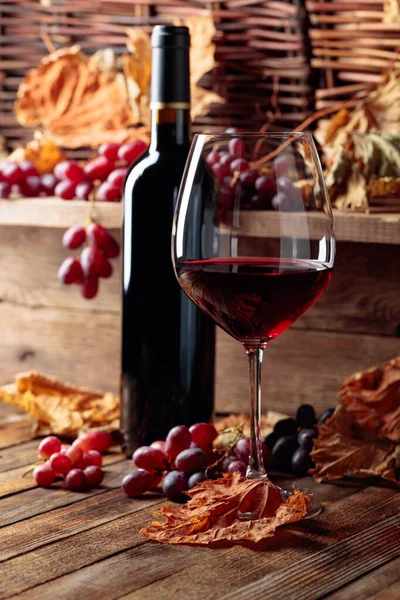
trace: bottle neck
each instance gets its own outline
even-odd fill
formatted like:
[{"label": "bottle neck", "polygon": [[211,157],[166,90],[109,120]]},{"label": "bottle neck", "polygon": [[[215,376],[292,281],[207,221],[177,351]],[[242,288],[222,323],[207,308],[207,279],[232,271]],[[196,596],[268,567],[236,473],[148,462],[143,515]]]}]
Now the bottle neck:
[{"label": "bottle neck", "polygon": [[190,143],[190,112],[189,108],[152,108],[151,113],[151,134],[150,151],[158,151],[166,149],[179,148],[183,150],[188,150]]}]

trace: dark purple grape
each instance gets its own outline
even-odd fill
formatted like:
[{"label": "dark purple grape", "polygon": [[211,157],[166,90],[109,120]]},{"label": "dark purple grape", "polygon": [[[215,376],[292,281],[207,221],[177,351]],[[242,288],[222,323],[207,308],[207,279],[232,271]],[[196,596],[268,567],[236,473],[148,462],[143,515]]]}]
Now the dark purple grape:
[{"label": "dark purple grape", "polygon": [[272,456],[275,462],[278,466],[284,470],[290,471],[292,457],[294,453],[298,446],[297,436],[284,436],[279,439],[274,446],[272,450]]},{"label": "dark purple grape", "polygon": [[290,197],[288,197],[285,193],[281,192],[279,192],[272,198],[271,202],[272,208],[275,210],[287,211],[287,212],[291,211],[293,207],[293,203]]},{"label": "dark purple grape", "polygon": [[248,187],[253,187],[258,177],[258,172],[253,170],[249,170],[241,173],[239,179],[243,186]]},{"label": "dark purple grape", "polygon": [[228,472],[228,468],[230,464],[231,463],[237,460],[237,457],[235,456],[229,456],[225,458],[224,458],[221,464],[221,468],[222,472]]},{"label": "dark purple grape", "polygon": [[245,153],[245,145],[243,141],[239,138],[234,138],[230,140],[228,145],[230,154],[235,156],[236,157],[242,157]]},{"label": "dark purple grape", "polygon": [[265,437],[264,443],[268,449],[269,448],[271,451],[275,444],[278,440],[280,436],[280,434],[274,431],[273,431]]},{"label": "dark purple grape", "polygon": [[273,178],[266,176],[261,176],[256,179],[255,186],[256,190],[263,193],[264,194],[269,194],[273,192],[275,188],[275,183]]},{"label": "dark purple grape", "polygon": [[230,166],[230,170],[232,173],[237,172],[241,173],[247,170],[249,166],[249,164],[246,159],[241,158],[237,158],[231,162]]},{"label": "dark purple grape", "polygon": [[162,486],[163,492],[165,496],[169,499],[173,501],[181,501],[184,497],[183,492],[188,489],[188,484],[187,479],[184,473],[180,471],[175,470],[169,472],[164,478]]},{"label": "dark purple grape", "polygon": [[315,411],[311,405],[307,404],[303,404],[298,408],[296,416],[296,420],[299,427],[303,428],[307,428],[311,427],[315,424],[316,420]]},{"label": "dark purple grape", "polygon": [[235,460],[237,461],[232,461],[229,465],[227,471],[229,473],[239,472],[244,475],[246,474],[247,469],[247,465],[243,462],[239,460]]},{"label": "dark purple grape", "polygon": [[312,462],[309,455],[308,451],[304,448],[300,446],[293,454],[291,464],[293,473],[297,476],[300,477],[306,476],[308,472],[308,469],[312,466]]},{"label": "dark purple grape", "polygon": [[315,426],[311,428],[306,428],[302,429],[298,435],[298,439],[299,445],[308,451],[311,451],[313,444],[313,439],[318,437],[318,430]]},{"label": "dark purple grape", "polygon": [[298,426],[296,420],[292,418],[287,418],[279,421],[275,424],[274,429],[274,433],[278,435],[278,437],[287,436],[292,436],[296,434]]},{"label": "dark purple grape", "polygon": [[206,456],[203,450],[199,448],[191,448],[184,450],[178,454],[175,460],[175,465],[178,470],[183,472],[187,474],[190,474],[205,468],[206,464]]},{"label": "dark purple grape", "polygon": [[188,489],[190,489],[194,487],[199,483],[204,481],[207,479],[205,473],[203,472],[196,472],[191,475],[188,480]]},{"label": "dark purple grape", "polygon": [[153,482],[153,477],[147,470],[139,469],[132,473],[125,476],[122,481],[122,488],[126,495],[130,497],[135,497],[140,496],[147,491],[151,489]]},{"label": "dark purple grape", "polygon": [[250,438],[245,438],[239,439],[234,449],[235,454],[238,460],[243,462],[247,465],[248,463],[250,451]]},{"label": "dark purple grape", "polygon": [[335,408],[330,408],[326,410],[322,413],[322,414],[318,420],[317,425],[319,426],[324,424],[327,420],[327,419],[331,417],[335,411]]},{"label": "dark purple grape", "polygon": [[213,151],[209,153],[206,159],[206,162],[211,166],[212,166],[220,161],[221,157],[220,153],[216,151]]}]

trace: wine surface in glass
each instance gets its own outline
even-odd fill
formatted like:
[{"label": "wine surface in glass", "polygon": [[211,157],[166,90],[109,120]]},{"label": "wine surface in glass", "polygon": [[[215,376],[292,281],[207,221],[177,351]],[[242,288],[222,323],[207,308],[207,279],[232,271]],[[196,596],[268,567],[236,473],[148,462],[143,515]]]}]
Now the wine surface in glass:
[{"label": "wine surface in glass", "polygon": [[218,258],[216,259],[181,261],[176,264],[180,284],[188,296],[200,307],[211,316],[220,327],[246,346],[265,344],[282,333],[318,299],[330,281],[332,269],[317,261],[258,258]]}]

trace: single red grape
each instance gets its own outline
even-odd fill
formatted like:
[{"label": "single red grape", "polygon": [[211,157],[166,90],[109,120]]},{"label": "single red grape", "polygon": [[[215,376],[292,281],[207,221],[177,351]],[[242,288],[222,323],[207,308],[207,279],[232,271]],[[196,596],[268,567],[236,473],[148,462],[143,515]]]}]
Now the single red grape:
[{"label": "single red grape", "polygon": [[96,450],[89,450],[87,454],[90,458],[92,462],[92,464],[98,467],[101,467],[103,461],[101,453]]},{"label": "single red grape", "polygon": [[232,134],[239,133],[239,132],[238,128],[234,127],[230,127],[225,130],[225,133],[230,134]]},{"label": "single red grape", "polygon": [[10,185],[14,185],[20,181],[24,175],[18,164],[11,162],[7,161],[3,163],[1,171],[3,180]]},{"label": "single red grape", "polygon": [[42,191],[41,181],[39,176],[31,176],[21,179],[19,183],[12,186],[12,190],[17,194],[24,197],[35,197],[39,196]]},{"label": "single red grape", "polygon": [[125,494],[129,497],[135,497],[140,496],[153,487],[153,478],[152,474],[147,471],[142,469],[138,469],[138,470],[132,473],[125,476],[122,481],[122,488]]},{"label": "single red grape", "polygon": [[247,170],[249,166],[249,164],[246,159],[240,158],[236,158],[230,165],[230,169],[232,173],[237,172],[241,173]]},{"label": "single red grape", "polygon": [[61,451],[61,442],[57,437],[53,436],[48,436],[42,440],[39,445],[38,450],[40,456],[44,459],[49,459],[52,454],[56,453]]},{"label": "single red grape", "polygon": [[97,181],[95,180],[105,181],[110,173],[114,170],[115,166],[114,162],[109,160],[104,156],[100,155],[85,165],[84,170],[87,179],[91,181]]},{"label": "single red grape", "polygon": [[98,277],[88,277],[84,278],[81,286],[81,293],[84,298],[88,300],[93,299],[97,295],[98,291],[99,284]]},{"label": "single red grape", "polygon": [[92,183],[87,181],[85,181],[77,184],[75,192],[75,197],[80,200],[88,201],[90,197],[91,192],[93,191],[94,187]]},{"label": "single red grape", "polygon": [[64,260],[59,269],[58,274],[58,278],[60,283],[68,285],[75,283],[79,283],[83,277],[83,272],[82,267],[80,262],[77,258],[73,257],[69,257]]},{"label": "single red grape", "polygon": [[155,448],[159,450],[165,455],[165,446],[166,442],[161,440],[158,440],[150,444],[150,445],[151,448]]},{"label": "single red grape", "polygon": [[220,153],[216,151],[212,151],[207,155],[206,162],[211,166],[212,166],[220,161],[221,157],[221,155]]},{"label": "single red grape", "polygon": [[104,472],[97,466],[93,465],[85,468],[84,471],[87,486],[91,488],[100,486],[102,482],[104,477]]},{"label": "single red grape", "polygon": [[165,455],[161,451],[156,448],[147,446],[143,446],[138,448],[134,453],[132,458],[135,465],[140,468],[150,471],[158,469],[163,470],[167,467],[167,463]]},{"label": "single red grape", "polygon": [[255,186],[256,190],[265,194],[273,192],[275,187],[275,183],[273,178],[266,176],[261,176],[257,178],[255,182]]},{"label": "single red grape", "polygon": [[100,275],[101,278],[109,278],[112,276],[113,272],[113,268],[111,264],[107,259],[103,258],[103,263]]},{"label": "single red grape", "polygon": [[201,448],[189,448],[184,450],[177,455],[175,459],[175,463],[176,469],[185,473],[190,474],[205,468],[206,464],[206,456],[204,452]]},{"label": "single red grape", "polygon": [[113,259],[118,257],[120,252],[120,247],[117,241],[111,236],[109,241],[102,249],[103,254],[105,258],[109,259]]},{"label": "single red grape", "polygon": [[83,456],[83,451],[79,446],[73,445],[71,447],[67,449],[65,453],[66,455],[70,459],[72,466],[76,466],[79,463]]},{"label": "single red grape", "polygon": [[41,487],[49,487],[54,481],[56,477],[56,474],[48,463],[43,464],[38,466],[33,470],[33,478],[37,484]]},{"label": "single red grape", "polygon": [[52,174],[51,173],[47,173],[40,176],[41,190],[48,196],[52,196],[55,192],[55,188],[58,182],[57,178]]},{"label": "single red grape", "polygon": [[105,156],[108,160],[113,161],[115,162],[118,158],[118,153],[120,146],[120,144],[110,142],[101,145],[98,150],[99,155]]},{"label": "single red grape", "polygon": [[86,487],[86,477],[82,469],[74,468],[66,475],[65,481],[67,488],[74,491],[83,491]]},{"label": "single red grape", "polygon": [[111,185],[110,186],[118,188],[120,190],[122,190],[126,175],[127,175],[128,169],[129,168],[118,168],[111,172],[107,179],[107,183]]},{"label": "single red grape", "polygon": [[230,473],[239,472],[244,475],[246,474],[247,468],[246,464],[242,461],[236,460],[237,461],[233,461],[228,465],[227,472]]},{"label": "single red grape", "polygon": [[212,166],[212,169],[217,179],[217,180],[221,182],[224,178],[230,174],[230,169],[229,165],[222,165],[221,163],[217,163]]},{"label": "single red grape", "polygon": [[65,200],[71,200],[75,197],[76,183],[68,180],[61,180],[56,186],[54,191],[55,195]]},{"label": "single red grape", "polygon": [[147,144],[140,140],[135,140],[137,141],[129,142],[124,144],[119,148],[118,155],[118,159],[125,162],[129,165],[133,163],[147,148]]},{"label": "single red grape", "polygon": [[166,439],[166,445],[165,449],[166,453],[169,458],[174,458],[182,451],[190,447],[192,439],[191,435],[189,431],[184,425],[179,425],[172,428],[169,432]]},{"label": "single red grape", "polygon": [[86,246],[82,251],[80,257],[83,273],[85,277],[98,277],[100,276],[103,265],[104,258],[99,249],[95,246]]},{"label": "single red grape", "polygon": [[228,166],[237,158],[234,156],[227,152],[225,152],[221,154],[220,164],[223,165],[228,165]]},{"label": "single red grape", "polygon": [[91,450],[96,450],[97,452],[104,453],[108,451],[112,447],[113,443],[112,437],[110,433],[102,430],[97,430],[95,431],[88,431],[82,434],[73,444],[79,445],[84,452],[87,453]]},{"label": "single red grape", "polygon": [[8,183],[4,182],[0,182],[0,199],[5,199],[9,197],[11,193],[11,187]]},{"label": "single red grape", "polygon": [[234,449],[235,454],[238,459],[239,460],[243,462],[247,465],[249,460],[250,450],[250,437],[239,439]]},{"label": "single red grape", "polygon": [[245,153],[245,146],[244,141],[238,138],[234,138],[230,140],[228,145],[230,154],[235,156],[238,157],[242,157]]},{"label": "single red grape", "polygon": [[67,455],[60,452],[58,452],[51,455],[50,460],[50,465],[53,470],[56,474],[62,475],[66,475],[72,468],[72,464],[70,459]]},{"label": "single red grape", "polygon": [[96,195],[96,199],[100,201],[117,202],[121,202],[122,195],[121,188],[111,185],[107,180],[101,184],[97,190]]},{"label": "single red grape", "polygon": [[65,232],[63,236],[62,243],[64,248],[73,250],[79,248],[86,240],[86,231],[84,227],[80,225],[76,225],[71,227]]},{"label": "single red grape", "polygon": [[196,423],[189,428],[193,441],[201,448],[206,447],[215,440],[218,434],[215,428],[212,424],[208,423]]},{"label": "single red grape", "polygon": [[243,186],[251,188],[252,187],[253,187],[255,183],[259,176],[257,171],[253,170],[249,170],[247,171],[243,171],[240,175],[239,179]]},{"label": "single red grape", "polygon": [[54,174],[57,179],[62,180],[66,180],[70,182],[78,183],[86,180],[86,177],[84,171],[81,166],[76,163],[72,161],[62,161],[55,166],[54,170]]},{"label": "single red grape", "polygon": [[95,245],[102,250],[110,242],[111,236],[107,229],[98,223],[93,221],[86,227],[86,232],[89,240]]},{"label": "single red grape", "polygon": [[93,465],[94,464],[92,460],[91,456],[85,453],[84,452],[81,458],[75,465],[75,467],[79,469],[84,470],[88,467]]},{"label": "single red grape", "polygon": [[170,472],[164,477],[162,489],[163,489],[163,492],[167,498],[173,501],[178,501],[182,499],[183,492],[188,489],[188,483],[185,474],[179,471],[175,470]]},{"label": "single red grape", "polygon": [[30,176],[39,177],[39,173],[34,163],[28,160],[24,160],[18,163],[18,164],[25,178]]}]

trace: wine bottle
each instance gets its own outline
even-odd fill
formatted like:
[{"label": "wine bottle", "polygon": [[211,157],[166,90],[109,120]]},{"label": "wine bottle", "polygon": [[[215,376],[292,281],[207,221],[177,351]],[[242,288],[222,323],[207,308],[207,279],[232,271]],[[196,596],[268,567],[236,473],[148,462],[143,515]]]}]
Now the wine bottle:
[{"label": "wine bottle", "polygon": [[129,456],[135,448],[165,437],[171,427],[178,424],[189,424],[209,420],[213,411],[215,331],[212,321],[187,298],[176,280],[171,259],[171,234],[174,209],[190,143],[189,30],[185,27],[155,26],[152,36],[151,124],[151,139],[148,151],[132,166],[126,180],[124,190],[122,342],[121,415],[126,452]]}]

